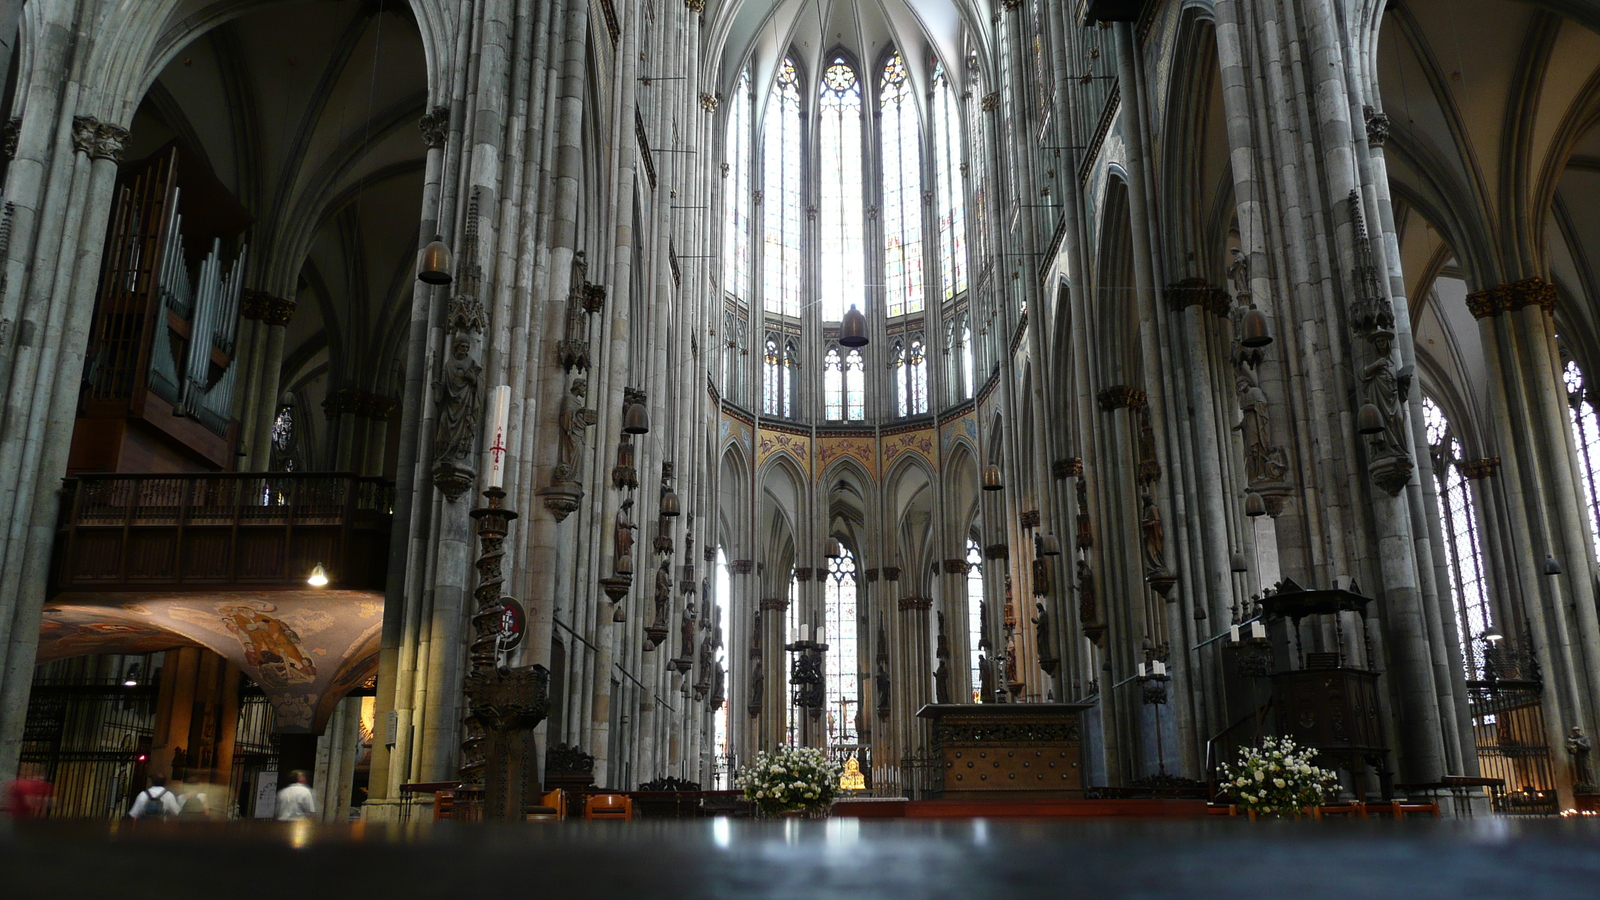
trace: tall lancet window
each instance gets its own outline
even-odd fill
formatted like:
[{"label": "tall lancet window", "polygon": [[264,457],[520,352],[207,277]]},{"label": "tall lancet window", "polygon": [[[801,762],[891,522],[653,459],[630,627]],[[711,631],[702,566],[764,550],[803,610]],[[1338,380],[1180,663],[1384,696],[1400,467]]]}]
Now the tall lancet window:
[{"label": "tall lancet window", "polygon": [[1600,548],[1600,495],[1596,494],[1600,486],[1597,475],[1600,470],[1600,419],[1588,395],[1583,374],[1575,362],[1569,360],[1565,365],[1563,375],[1567,390],[1571,424],[1580,468],[1584,477],[1583,491],[1596,546]]},{"label": "tall lancet window", "polygon": [[1490,627],[1491,619],[1475,512],[1469,484],[1460,471],[1463,450],[1442,411],[1432,399],[1424,397],[1423,408],[1434,473],[1456,617],[1456,626],[1469,680],[1480,677],[1473,662],[1476,642]]},{"label": "tall lancet window", "polygon": [[766,311],[794,317],[800,314],[801,267],[801,158],[805,148],[801,133],[800,98],[798,76],[791,60],[785,59],[774,84],[765,114],[763,134],[763,213],[764,217],[763,304]]},{"label": "tall lancet window", "polygon": [[963,392],[962,399],[970,399],[975,393],[975,377],[974,356],[970,323],[970,313],[962,319],[960,338],[961,361],[963,377]]},{"label": "tall lancet window", "polygon": [[768,416],[789,417],[794,416],[793,399],[793,372],[795,351],[792,342],[780,348],[776,336],[770,336],[766,339],[763,366],[764,381],[763,390],[763,412]]},{"label": "tall lancet window", "polygon": [[730,103],[726,149],[728,174],[724,189],[725,201],[724,232],[724,290],[741,299],[748,297],[751,259],[749,210],[751,199],[751,137],[750,130],[751,84],[748,68],[741,75]]},{"label": "tall lancet window", "polygon": [[934,129],[938,192],[938,222],[943,296],[947,301],[968,289],[968,266],[966,242],[966,217],[963,180],[960,174],[962,129],[958,94],[952,87],[941,61],[936,64],[934,72]]},{"label": "tall lancet window", "polygon": [[825,357],[824,386],[826,401],[826,418],[830,421],[862,421],[864,417],[864,362],[860,351],[852,349],[843,355],[839,346],[832,346]]},{"label": "tall lancet window", "polygon": [[864,243],[862,116],[861,83],[855,71],[841,58],[835,58],[824,73],[818,104],[821,155],[820,164],[820,187],[821,203],[819,281],[822,318],[826,321],[840,321],[851,303],[860,304],[864,298]]},{"label": "tall lancet window", "polygon": [[857,614],[856,563],[850,551],[844,548],[840,557],[828,560],[829,577],[825,583],[824,642],[828,644],[825,663],[827,706],[825,717],[828,724],[828,741],[830,746],[857,744],[856,714],[859,709],[859,662],[857,652]]},{"label": "tall lancet window", "polygon": [[883,212],[887,314],[892,317],[920,311],[924,308],[921,199],[922,195],[920,144],[914,94],[902,57],[896,52],[887,62],[882,73],[880,94],[883,183]]},{"label": "tall lancet window", "polygon": [[928,411],[927,374],[927,363],[923,340],[918,336],[912,338],[908,350],[905,344],[897,341],[891,352],[891,372],[895,385],[897,415],[901,417],[924,414]]},{"label": "tall lancet window", "polygon": [[983,648],[983,609],[984,593],[982,571],[983,555],[977,541],[969,538],[966,557],[967,567],[967,617],[970,685],[974,702],[982,702],[984,698],[980,697],[982,679],[981,674]]}]

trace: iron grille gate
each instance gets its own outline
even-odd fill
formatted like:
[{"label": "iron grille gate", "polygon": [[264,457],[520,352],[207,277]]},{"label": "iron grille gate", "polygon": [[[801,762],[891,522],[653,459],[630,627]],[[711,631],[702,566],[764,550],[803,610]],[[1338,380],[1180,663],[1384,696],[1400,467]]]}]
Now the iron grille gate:
[{"label": "iron grille gate", "polygon": [[1493,800],[1496,813],[1553,814],[1559,811],[1554,772],[1537,683],[1509,685],[1503,682],[1470,682],[1469,701],[1481,775],[1505,780],[1505,787],[1494,792]]},{"label": "iron grille gate", "polygon": [[55,786],[55,800],[50,812],[51,817],[115,818],[125,813],[133,793],[144,786],[156,701],[156,688],[152,685],[37,685],[33,686],[20,757],[24,769],[31,767]]}]

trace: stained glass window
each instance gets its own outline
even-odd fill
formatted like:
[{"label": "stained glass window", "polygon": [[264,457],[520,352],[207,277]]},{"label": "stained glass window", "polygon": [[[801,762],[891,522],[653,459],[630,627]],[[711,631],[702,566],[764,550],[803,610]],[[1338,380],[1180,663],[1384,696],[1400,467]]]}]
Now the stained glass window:
[{"label": "stained glass window", "polygon": [[294,441],[294,414],[293,407],[286,404],[279,408],[271,428],[271,440],[274,448],[281,453],[286,453],[292,450]]},{"label": "stained glass window", "polygon": [[982,573],[983,555],[976,541],[969,538],[966,559],[968,565],[967,578],[967,614],[970,682],[973,702],[981,702],[981,665],[983,629],[982,618],[984,595]]},{"label": "stained glass window", "polygon": [[751,199],[750,170],[751,165],[750,132],[751,85],[749,70],[742,73],[731,100],[726,150],[729,169],[725,185],[724,286],[726,291],[741,299],[748,296],[750,270],[750,233],[749,206]]},{"label": "stained glass window", "polygon": [[739,340],[741,329],[738,316],[730,312],[725,315],[723,340],[724,386],[725,396],[735,402],[739,402],[739,372],[742,365]]},{"label": "stained glass window", "polygon": [[849,421],[864,421],[865,368],[864,359],[859,350],[852,349],[845,359],[844,381],[845,385],[846,413]]},{"label": "stained glass window", "polygon": [[841,421],[844,416],[844,382],[843,361],[837,348],[828,350],[824,363],[824,378],[825,412],[826,418],[831,421]]},{"label": "stained glass window", "polygon": [[821,156],[819,171],[821,204],[819,289],[823,320],[840,321],[849,305],[863,301],[864,283],[863,162],[861,106],[861,85],[855,71],[841,58],[836,58],[825,71],[818,103]]},{"label": "stained glass window", "polygon": [[765,116],[764,130],[763,201],[764,215],[763,304],[767,311],[798,317],[800,310],[801,258],[801,160],[804,144],[801,134],[800,101],[798,77],[792,61],[785,59],[773,88]]},{"label": "stained glass window", "polygon": [[784,416],[786,395],[785,388],[785,380],[786,368],[776,340],[770,337],[766,340],[763,364],[764,379],[763,400],[763,413],[773,416]]},{"label": "stained glass window", "polygon": [[827,702],[828,741],[831,746],[848,745],[857,743],[855,719],[859,706],[859,665],[857,647],[857,601],[855,560],[849,549],[844,549],[840,557],[828,560],[829,577],[825,584],[824,641],[829,647],[824,665]]},{"label": "stained glass window", "polygon": [[894,386],[896,401],[896,412],[898,416],[904,417],[910,414],[909,398],[906,389],[906,354],[904,344],[896,341],[891,351],[890,358],[891,375]]},{"label": "stained glass window", "polygon": [[892,317],[920,311],[924,308],[921,200],[922,193],[920,147],[917,118],[912,89],[902,57],[896,52],[886,64],[881,78],[881,134],[883,181],[883,212],[887,314]]},{"label": "stained glass window", "polygon": [[925,414],[928,410],[927,365],[923,341],[919,338],[913,340],[908,361],[908,392],[911,414]]},{"label": "stained glass window", "polygon": [[970,323],[970,316],[963,316],[960,340],[960,348],[963,378],[963,392],[962,399],[969,399],[975,394],[975,375],[974,356]]},{"label": "stained glass window", "polygon": [[[717,787],[724,790],[729,788],[731,698],[724,697],[724,702],[714,713],[714,751],[717,757],[714,763]],[[716,553],[715,593],[714,598],[717,606],[723,610],[725,616],[731,605],[731,578],[724,548],[718,546]],[[724,666],[724,690],[736,681],[731,657],[722,646],[716,649],[716,661]]]},{"label": "stained glass window", "polygon": [[936,63],[934,75],[934,127],[938,191],[939,238],[943,295],[947,301],[968,289],[964,184],[960,176],[962,129],[958,95],[951,85],[942,63]]},{"label": "stained glass window", "polygon": [[1431,398],[1423,397],[1423,410],[1438,495],[1438,502],[1454,602],[1457,630],[1469,679],[1477,678],[1472,661],[1475,641],[1490,629],[1490,614],[1475,512],[1469,484],[1459,470],[1463,449],[1439,406]]},{"label": "stained glass window", "polygon": [[1583,374],[1575,362],[1569,361],[1565,364],[1563,375],[1567,390],[1571,424],[1580,468],[1584,477],[1582,487],[1596,546],[1600,548],[1600,499],[1596,474],[1600,469],[1600,418],[1588,397]]}]

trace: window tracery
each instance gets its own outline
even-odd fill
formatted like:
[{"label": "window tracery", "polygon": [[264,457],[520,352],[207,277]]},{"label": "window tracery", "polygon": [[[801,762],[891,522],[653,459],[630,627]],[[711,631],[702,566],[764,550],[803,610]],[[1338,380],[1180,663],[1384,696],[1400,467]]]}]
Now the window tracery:
[{"label": "window tracery", "polygon": [[841,551],[841,556],[828,560],[828,578],[825,585],[824,640],[828,647],[825,666],[828,742],[830,746],[852,745],[858,742],[855,714],[859,709],[859,659],[857,653],[857,598],[856,565],[853,554],[846,548]]},{"label": "window tracery", "polygon": [[818,104],[821,157],[819,170],[821,203],[819,288],[823,321],[840,321],[851,303],[861,303],[865,281],[864,274],[863,169],[861,84],[855,71],[842,57],[836,57],[824,73]]},{"label": "window tracery", "polygon": [[891,317],[917,312],[924,309],[921,198],[922,194],[920,145],[917,118],[912,89],[902,56],[896,51],[885,64],[880,85],[881,136],[886,305],[887,314]]},{"label": "window tracery", "polygon": [[1583,488],[1591,531],[1596,546],[1600,548],[1600,483],[1595,476],[1600,467],[1600,419],[1588,393],[1583,373],[1574,360],[1567,360],[1563,370],[1563,378],[1568,394],[1569,419],[1573,434],[1580,469],[1583,476]]},{"label": "window tracery", "polygon": [[939,203],[938,218],[941,270],[944,299],[949,300],[966,291],[968,286],[964,186],[959,175],[961,160],[962,127],[958,99],[941,62],[936,62],[934,73],[934,130]]},{"label": "window tracery", "polygon": [[765,116],[763,141],[764,213],[763,304],[766,311],[797,318],[800,312],[801,254],[801,160],[804,146],[802,137],[799,80],[793,61],[785,58],[775,83]]},{"label": "window tracery", "polygon": [[729,179],[725,189],[724,288],[729,294],[742,299],[748,297],[750,269],[750,233],[749,206],[751,198],[750,171],[750,129],[751,87],[750,74],[747,68],[741,75],[730,106],[727,143],[727,162],[729,166]]},{"label": "window tracery", "polygon": [[1438,503],[1454,603],[1457,631],[1469,678],[1474,678],[1474,643],[1490,629],[1491,619],[1476,517],[1469,484],[1459,469],[1463,454],[1462,448],[1442,410],[1431,398],[1423,397],[1423,411],[1438,497]]},{"label": "window tracery", "polygon": [[982,572],[983,554],[976,540],[969,538],[966,557],[967,567],[966,585],[969,671],[972,702],[981,702],[981,659],[984,649],[982,645],[983,634],[982,615],[984,596]]}]

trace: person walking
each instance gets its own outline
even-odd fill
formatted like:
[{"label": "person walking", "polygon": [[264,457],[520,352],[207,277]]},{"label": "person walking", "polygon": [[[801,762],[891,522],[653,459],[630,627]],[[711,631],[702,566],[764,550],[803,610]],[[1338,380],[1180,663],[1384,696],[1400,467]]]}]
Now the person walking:
[{"label": "person walking", "polygon": [[317,813],[315,799],[308,783],[309,779],[308,774],[305,770],[294,770],[291,774],[291,782],[279,791],[276,806],[276,818],[280,821],[289,821],[313,818]]},{"label": "person walking", "polygon": [[150,819],[159,820],[177,816],[181,809],[177,795],[166,787],[167,781],[166,776],[154,775],[150,777],[150,786],[136,795],[129,811],[129,816],[136,820]]}]

